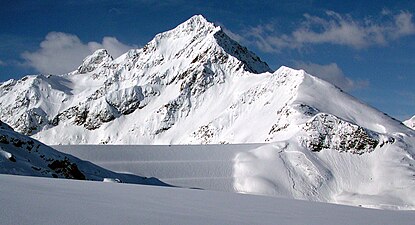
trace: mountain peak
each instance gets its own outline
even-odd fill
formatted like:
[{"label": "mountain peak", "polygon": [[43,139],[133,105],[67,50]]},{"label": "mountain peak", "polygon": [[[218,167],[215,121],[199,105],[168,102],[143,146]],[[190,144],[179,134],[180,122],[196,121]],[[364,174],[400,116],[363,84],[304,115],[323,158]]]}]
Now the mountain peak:
[{"label": "mountain peak", "polygon": [[186,27],[190,27],[195,29],[203,27],[216,27],[214,24],[208,21],[201,15],[194,15],[186,21],[180,25],[179,24],[179,28],[181,25],[185,25]]},{"label": "mountain peak", "polygon": [[211,23],[207,21],[205,17],[202,16],[204,15],[199,14],[197,15],[195,15],[188,19],[186,22],[193,23],[197,23],[202,24]]},{"label": "mountain peak", "polygon": [[97,68],[104,65],[105,64],[107,64],[113,60],[113,58],[108,52],[106,49],[98,49],[92,54],[88,56],[84,59],[82,64],[78,67],[77,72],[81,74],[91,72]]},{"label": "mountain peak", "polygon": [[173,29],[159,34],[155,37],[158,37],[173,36],[178,37],[190,35],[204,35],[220,30],[220,27],[216,26],[212,23],[208,21],[201,15],[195,15],[190,18]]}]

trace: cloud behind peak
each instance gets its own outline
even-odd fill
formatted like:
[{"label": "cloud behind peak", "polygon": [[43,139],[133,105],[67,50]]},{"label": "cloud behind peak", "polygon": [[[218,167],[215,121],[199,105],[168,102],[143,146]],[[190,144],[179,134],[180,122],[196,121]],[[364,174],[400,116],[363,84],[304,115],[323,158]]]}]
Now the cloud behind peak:
[{"label": "cloud behind peak", "polygon": [[24,65],[34,68],[37,71],[41,73],[52,74],[63,74],[74,70],[81,64],[83,59],[95,51],[95,50],[103,48],[108,50],[108,51],[113,57],[117,57],[132,48],[136,48],[137,46],[130,46],[122,43],[114,37],[104,37],[101,43],[97,42],[92,42],[84,43],[76,36],[77,35],[59,32],[51,32],[46,35],[45,39],[41,42],[39,47],[36,51],[30,52],[27,51],[22,53],[21,56],[24,60]]}]

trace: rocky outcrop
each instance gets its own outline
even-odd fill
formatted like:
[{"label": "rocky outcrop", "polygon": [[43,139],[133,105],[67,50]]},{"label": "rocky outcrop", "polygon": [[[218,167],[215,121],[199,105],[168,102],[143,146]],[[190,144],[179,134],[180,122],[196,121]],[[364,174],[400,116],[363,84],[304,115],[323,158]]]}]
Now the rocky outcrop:
[{"label": "rocky outcrop", "polygon": [[82,64],[78,67],[77,72],[77,73],[82,74],[88,73],[93,71],[98,68],[107,67],[109,66],[113,59],[111,55],[110,56],[106,49],[98,49],[100,50],[96,50],[93,54],[89,56],[84,59]]},{"label": "rocky outcrop", "polygon": [[0,152],[2,156],[8,156],[9,161],[13,163],[12,166],[7,166],[0,158],[0,163],[3,167],[0,171],[3,173],[8,173],[26,175],[36,174],[40,176],[45,176],[59,178],[57,177],[63,178],[85,180],[87,175],[80,171],[77,164],[73,158],[64,154],[60,154],[57,152],[32,139],[17,134],[9,128],[4,123],[0,122]]},{"label": "rocky outcrop", "polygon": [[135,175],[130,175],[112,172],[86,161],[82,160],[70,155],[58,151],[36,140],[16,132],[6,124],[0,121],[0,174],[6,174],[32,176],[86,180],[102,181],[115,180],[121,181],[126,183],[145,184],[168,186],[168,185],[155,178],[140,177]]},{"label": "rocky outcrop", "polygon": [[372,131],[363,128],[359,126],[340,119],[332,115],[321,113],[319,113],[311,120],[304,125],[303,129],[305,132],[305,137],[301,137],[301,141],[309,150],[318,152],[325,149],[334,150],[341,152],[348,152],[356,154],[362,154],[371,152],[377,147],[380,141],[380,135]]}]

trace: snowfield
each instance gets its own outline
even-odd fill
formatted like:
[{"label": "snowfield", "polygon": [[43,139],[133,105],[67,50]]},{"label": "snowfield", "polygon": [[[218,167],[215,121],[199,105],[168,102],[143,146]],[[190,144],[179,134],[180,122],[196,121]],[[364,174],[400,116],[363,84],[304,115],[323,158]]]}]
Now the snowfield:
[{"label": "snowfield", "polygon": [[156,177],[167,183],[175,186],[197,188],[219,191],[234,192],[233,183],[233,161],[238,152],[245,152],[260,146],[262,144],[242,144],[238,145],[173,145],[169,146],[155,145],[140,146],[126,145],[101,145],[97,146],[91,145],[65,146],[52,146],[58,150],[73,155],[96,164],[113,171],[122,171],[122,173],[129,173],[141,176],[147,176]]},{"label": "snowfield", "polygon": [[409,155],[404,155],[393,146],[381,148],[369,154],[360,155],[327,150],[315,153],[288,142],[281,142],[270,144],[207,145],[137,146],[98,145],[60,146],[52,146],[58,150],[92,162],[107,169],[123,173],[130,173],[140,176],[155,177],[168,184],[183,187],[199,188],[209,190],[247,193],[343,204],[373,208],[392,209],[415,209],[415,181],[413,177],[414,172]]},{"label": "snowfield", "polygon": [[66,224],[164,224],[233,224],[237,225],[248,224],[329,225],[363,224],[368,225],[390,224],[401,225],[414,225],[415,211],[393,211],[377,210],[288,199],[209,191],[205,191],[175,188],[81,181],[57,179],[0,175],[0,200],[2,204],[0,216],[1,225],[10,225],[41,224],[45,225]]}]

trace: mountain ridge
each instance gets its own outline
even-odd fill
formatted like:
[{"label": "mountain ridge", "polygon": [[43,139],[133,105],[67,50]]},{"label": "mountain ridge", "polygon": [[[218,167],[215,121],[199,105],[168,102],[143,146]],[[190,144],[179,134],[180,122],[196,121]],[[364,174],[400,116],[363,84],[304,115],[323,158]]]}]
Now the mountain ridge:
[{"label": "mountain ridge", "polygon": [[[77,143],[162,143],[166,144],[267,142],[280,139],[276,136],[284,136],[284,130],[298,130],[297,119],[302,123],[309,122],[319,113],[327,113],[341,120],[378,133],[390,133],[399,132],[403,128],[400,124],[335,87],[301,70],[296,70],[283,66],[274,72],[254,54],[228,37],[220,27],[208,22],[202,15],[196,15],[171,30],[158,34],[141,49],[133,49],[114,60],[105,49],[99,49],[85,59],[78,69],[68,74],[27,76],[18,81],[10,80],[0,85],[0,99],[2,103],[0,118],[23,134],[31,135],[50,144]],[[268,135],[254,138],[233,138],[235,132],[232,128],[244,112],[248,112],[246,120],[253,118],[251,103],[265,109],[256,113],[268,115],[268,124],[261,124],[261,130],[269,130]],[[104,130],[118,125],[117,121],[124,120],[128,117],[139,122],[123,128],[132,131],[132,135],[124,134],[115,136]],[[168,136],[169,130],[176,127],[184,123],[183,128],[171,132],[182,133],[182,130],[193,130],[183,136],[167,137],[167,141],[157,141],[159,136]],[[44,138],[62,135],[67,128],[75,128],[73,133],[54,141]],[[87,134],[95,131],[106,133],[99,139],[90,139]],[[210,113],[209,121],[198,111],[208,105],[205,111]],[[365,110],[371,112],[373,118],[368,120],[360,115]],[[199,124],[198,128],[184,121],[188,117],[196,118],[187,120]],[[134,136],[146,136],[140,140],[133,141]],[[333,94],[332,98],[321,99],[328,93]],[[224,139],[212,137],[217,135],[230,137]],[[271,104],[276,110],[265,110]],[[287,114],[303,114],[293,118]],[[208,98],[213,95],[218,104]],[[134,127],[141,127],[138,133]],[[127,136],[124,140],[118,136]]]}]

